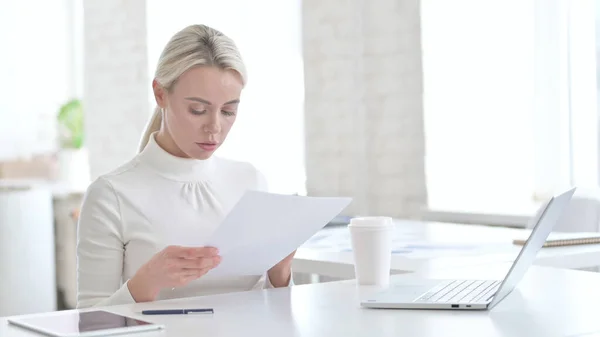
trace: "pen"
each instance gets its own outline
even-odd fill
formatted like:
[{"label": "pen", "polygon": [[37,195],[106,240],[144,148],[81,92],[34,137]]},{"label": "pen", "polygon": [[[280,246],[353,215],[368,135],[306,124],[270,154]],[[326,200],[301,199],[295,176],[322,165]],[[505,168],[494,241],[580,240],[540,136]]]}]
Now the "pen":
[{"label": "pen", "polygon": [[209,308],[205,308],[207,309],[180,309],[158,310],[143,310],[142,313],[144,315],[174,315],[197,314],[210,314],[214,313],[213,309]]}]

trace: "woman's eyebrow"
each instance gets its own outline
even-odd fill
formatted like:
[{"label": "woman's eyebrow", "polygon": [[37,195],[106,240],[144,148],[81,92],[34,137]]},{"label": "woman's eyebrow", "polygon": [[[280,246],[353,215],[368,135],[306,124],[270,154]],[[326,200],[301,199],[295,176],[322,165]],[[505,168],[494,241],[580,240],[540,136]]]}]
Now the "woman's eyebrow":
[{"label": "woman's eyebrow", "polygon": [[[199,97],[185,97],[185,99],[202,103],[209,105],[212,105],[212,103],[206,100]],[[224,105],[238,103],[241,101],[239,99],[235,99],[225,103]]]}]

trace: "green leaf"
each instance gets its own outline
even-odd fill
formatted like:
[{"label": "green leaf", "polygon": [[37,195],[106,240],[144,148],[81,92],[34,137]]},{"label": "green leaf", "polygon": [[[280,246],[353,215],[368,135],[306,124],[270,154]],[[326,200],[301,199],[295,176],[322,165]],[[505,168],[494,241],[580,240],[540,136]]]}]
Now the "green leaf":
[{"label": "green leaf", "polygon": [[57,117],[57,122],[58,120],[60,142],[63,147],[79,149],[83,146],[84,136],[84,112],[82,102],[78,99],[71,99],[60,107]]}]

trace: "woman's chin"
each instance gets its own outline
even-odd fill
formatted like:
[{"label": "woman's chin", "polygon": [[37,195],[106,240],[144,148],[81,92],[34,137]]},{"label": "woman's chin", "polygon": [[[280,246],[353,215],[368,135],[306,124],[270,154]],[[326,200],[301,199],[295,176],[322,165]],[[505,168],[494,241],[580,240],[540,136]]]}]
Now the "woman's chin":
[{"label": "woman's chin", "polygon": [[216,149],[209,151],[199,148],[198,148],[189,152],[188,154],[191,158],[199,160],[205,160],[210,158],[214,153]]}]

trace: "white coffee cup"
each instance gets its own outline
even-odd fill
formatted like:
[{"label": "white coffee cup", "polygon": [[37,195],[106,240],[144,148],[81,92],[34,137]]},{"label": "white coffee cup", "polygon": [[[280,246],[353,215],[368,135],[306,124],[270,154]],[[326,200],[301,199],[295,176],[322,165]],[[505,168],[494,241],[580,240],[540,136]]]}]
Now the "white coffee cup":
[{"label": "white coffee cup", "polygon": [[389,285],[391,265],[393,222],[390,217],[358,217],[352,219],[348,227],[350,232],[352,249],[354,258],[355,277],[358,285],[370,285],[385,286]]}]

